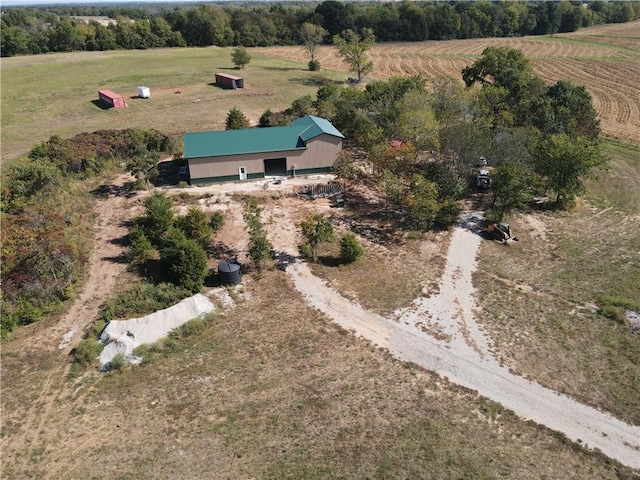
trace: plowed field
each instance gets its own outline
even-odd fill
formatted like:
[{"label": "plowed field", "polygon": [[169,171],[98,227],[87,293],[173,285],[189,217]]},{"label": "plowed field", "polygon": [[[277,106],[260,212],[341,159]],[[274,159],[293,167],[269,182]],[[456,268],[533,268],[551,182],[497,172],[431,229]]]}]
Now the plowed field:
[{"label": "plowed field", "polygon": [[[444,75],[461,79],[461,70],[475,61],[487,46],[507,46],[519,49],[531,60],[535,73],[549,83],[564,79],[586,86],[593,97],[594,105],[602,121],[602,129],[606,135],[640,144],[640,46],[640,21],[625,24],[600,26],[551,37],[504,38],[422,42],[416,43],[387,43],[375,45],[369,53],[375,66],[370,79],[386,79],[392,76],[421,74],[429,80]],[[269,47],[256,50],[267,55],[308,63],[308,54],[303,47]],[[317,57],[324,69],[335,70],[347,72],[347,67],[337,55],[334,47],[324,46],[317,50]]]}]

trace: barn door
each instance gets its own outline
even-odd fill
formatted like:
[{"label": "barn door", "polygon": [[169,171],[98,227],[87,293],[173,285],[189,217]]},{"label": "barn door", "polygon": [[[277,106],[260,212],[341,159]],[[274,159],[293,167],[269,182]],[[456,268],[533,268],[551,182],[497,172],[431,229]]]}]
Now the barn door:
[{"label": "barn door", "polygon": [[244,166],[240,166],[239,169],[239,179],[242,180],[246,180],[247,178],[247,174],[246,167]]}]

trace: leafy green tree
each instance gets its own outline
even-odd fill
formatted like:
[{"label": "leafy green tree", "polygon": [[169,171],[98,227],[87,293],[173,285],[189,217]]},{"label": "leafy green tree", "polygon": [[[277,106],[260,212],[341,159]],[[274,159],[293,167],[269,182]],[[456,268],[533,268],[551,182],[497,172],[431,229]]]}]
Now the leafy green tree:
[{"label": "leafy green tree", "polygon": [[340,2],[336,0],[326,0],[317,6],[314,13],[321,19],[323,27],[328,31],[331,36],[335,35],[354,26],[355,8],[353,4]]},{"label": "leafy green tree", "polygon": [[515,211],[524,209],[530,199],[531,177],[530,173],[522,163],[510,160],[503,163],[492,172],[492,181],[491,188],[493,192],[493,197],[491,209],[493,220],[502,221],[504,217]]},{"label": "leafy green tree", "polygon": [[137,221],[140,226],[147,237],[153,245],[158,246],[163,236],[173,225],[174,220],[173,203],[167,196],[160,192],[156,191],[144,201],[145,211]]},{"label": "leafy green tree", "polygon": [[347,180],[351,180],[355,179],[358,173],[358,169],[354,161],[352,154],[348,150],[343,150],[338,153],[336,161],[332,167],[332,171],[338,178],[342,178]]},{"label": "leafy green tree", "polygon": [[314,101],[313,97],[310,95],[305,95],[300,97],[293,101],[290,108],[286,109],[285,114],[289,117],[294,119],[303,117],[314,113],[313,105]]},{"label": "leafy green tree", "polygon": [[236,130],[241,129],[250,128],[250,123],[248,119],[243,112],[236,108],[232,108],[229,112],[226,119],[226,130]]},{"label": "leafy green tree", "polygon": [[572,138],[565,134],[558,134],[550,137],[546,140],[541,142],[536,150],[536,158],[535,169],[546,181],[546,186],[556,194],[555,205],[559,207],[567,207],[572,205],[577,195],[581,194],[585,191],[584,180],[592,176],[595,168],[604,168],[609,160],[601,153],[598,143],[586,139],[582,137]]},{"label": "leafy green tree", "polygon": [[412,143],[419,151],[432,150],[438,151],[440,147],[439,136],[440,125],[436,118],[429,95],[426,92],[413,90],[406,93],[400,102],[399,113],[395,121],[395,132],[398,137],[405,141]]},{"label": "leafy green tree", "polygon": [[233,49],[231,57],[234,64],[238,69],[244,69],[246,65],[248,65],[251,59],[251,56],[243,46],[240,46]]},{"label": "leafy green tree", "polygon": [[471,87],[475,83],[479,83],[482,85],[494,85],[511,89],[525,86],[529,80],[533,75],[533,70],[529,61],[520,50],[509,47],[497,46],[499,47],[487,47],[482,53],[481,57],[471,66],[465,67],[462,71],[462,77],[467,87]]},{"label": "leafy green tree", "polygon": [[434,113],[437,121],[443,125],[446,125],[464,120],[470,109],[468,97],[459,81],[449,77],[439,77],[433,81],[433,87],[431,96]]},{"label": "leafy green tree", "polygon": [[475,164],[480,156],[484,156],[492,149],[492,132],[485,126],[479,123],[467,122],[457,122],[443,127],[440,131],[440,137],[441,153],[442,157],[448,159],[451,168],[459,175],[467,175],[470,170]]},{"label": "leafy green tree", "polygon": [[535,76],[530,62],[521,51],[510,47],[488,47],[483,51],[482,55],[473,65],[466,67],[462,70],[462,78],[468,88],[477,83],[482,86],[481,99],[492,124],[496,126],[507,125],[526,125],[532,122],[532,112],[545,90],[542,80]]},{"label": "leafy green tree", "polygon": [[544,133],[565,133],[571,136],[582,136],[588,139],[597,139],[600,133],[600,123],[590,94],[583,85],[574,85],[571,81],[561,80],[548,89],[546,96],[549,100],[550,116],[545,116],[549,121],[539,126]]},{"label": "leafy green tree", "polygon": [[298,225],[301,231],[303,238],[303,245],[308,248],[308,257],[312,262],[317,263],[318,261],[318,247],[320,243],[330,241],[333,239],[334,235],[333,227],[330,221],[321,214],[309,214],[305,220]]},{"label": "leafy green tree", "polygon": [[367,53],[375,43],[375,35],[372,29],[365,27],[358,33],[350,29],[345,30],[341,34],[333,36],[333,41],[337,48],[339,54],[348,65],[351,71],[357,74],[357,82],[361,82],[362,76],[374,70],[372,61],[368,58]]},{"label": "leafy green tree", "polygon": [[175,228],[170,228],[163,237],[160,252],[160,260],[165,272],[167,272],[169,280],[176,285],[184,288],[193,293],[199,292],[203,284],[208,271],[206,251],[194,240],[187,238],[183,232]]},{"label": "leafy green tree", "polygon": [[440,209],[440,205],[438,201],[438,190],[436,184],[427,180],[422,175],[416,174],[412,176],[408,195],[405,200],[405,203],[414,228],[421,231],[425,231],[431,228],[437,220]]},{"label": "leafy green tree", "polygon": [[362,246],[358,241],[356,237],[353,233],[349,232],[342,237],[340,244],[340,257],[343,262],[348,263],[353,263],[358,261],[364,254],[364,250]]},{"label": "leafy green tree", "polygon": [[495,167],[498,167],[504,163],[510,161],[515,161],[525,166],[531,171],[534,158],[531,153],[541,138],[540,131],[533,127],[520,127],[501,132],[494,135],[494,139],[493,146],[490,152],[486,157],[490,159],[490,164]]},{"label": "leafy green tree", "polygon": [[386,81],[377,81],[369,83],[365,89],[367,105],[367,115],[384,131],[387,136],[392,136],[397,133],[397,123],[398,119],[403,112],[405,94],[412,92],[425,92],[425,80],[420,76],[414,76],[410,77],[393,77]]},{"label": "leafy green tree", "polygon": [[23,28],[15,26],[7,26],[4,20],[1,24],[0,47],[3,56],[9,57],[11,56],[28,54],[32,53],[30,44],[32,39],[31,37]]},{"label": "leafy green tree", "polygon": [[315,58],[317,46],[321,44],[328,33],[323,27],[309,22],[302,23],[299,33],[300,39],[310,55],[309,70],[316,71],[320,69],[320,63]]}]

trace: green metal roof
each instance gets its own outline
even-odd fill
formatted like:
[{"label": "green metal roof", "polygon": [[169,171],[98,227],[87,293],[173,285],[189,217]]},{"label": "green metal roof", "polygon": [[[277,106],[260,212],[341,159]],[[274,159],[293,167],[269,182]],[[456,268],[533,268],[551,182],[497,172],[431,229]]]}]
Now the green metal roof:
[{"label": "green metal roof", "polygon": [[296,120],[289,126],[218,131],[185,133],[184,138],[184,152],[185,158],[209,157],[290,150],[305,149],[307,141],[320,135],[327,134],[341,138],[345,137],[327,120],[309,115]]}]

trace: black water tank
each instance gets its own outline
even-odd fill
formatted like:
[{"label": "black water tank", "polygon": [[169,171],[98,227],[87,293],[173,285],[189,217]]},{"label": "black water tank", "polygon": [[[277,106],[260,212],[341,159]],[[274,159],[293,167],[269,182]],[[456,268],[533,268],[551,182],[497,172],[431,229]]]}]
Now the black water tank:
[{"label": "black water tank", "polygon": [[235,285],[241,283],[241,278],[240,265],[237,261],[233,260],[225,260],[220,262],[218,266],[218,272],[221,283],[225,285]]}]

